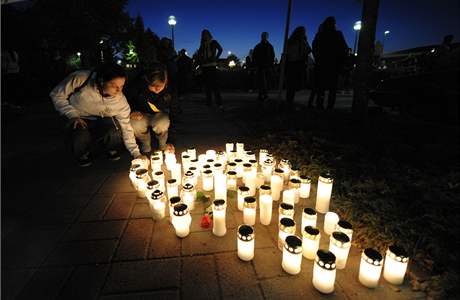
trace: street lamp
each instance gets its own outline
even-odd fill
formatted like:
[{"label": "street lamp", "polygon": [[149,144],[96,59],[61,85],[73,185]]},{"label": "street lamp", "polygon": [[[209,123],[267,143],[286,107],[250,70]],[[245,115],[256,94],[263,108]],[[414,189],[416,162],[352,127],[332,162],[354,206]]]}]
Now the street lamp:
[{"label": "street lamp", "polygon": [[170,24],[171,30],[171,35],[173,49],[174,47],[174,27],[177,23],[175,16],[171,15],[170,17],[169,15],[168,22],[169,26]]},{"label": "street lamp", "polygon": [[360,32],[362,26],[361,25],[361,21],[356,21],[353,27],[353,28],[355,31],[356,32],[355,37],[353,53],[356,55],[357,51],[357,45],[359,36],[359,32]]},{"label": "street lamp", "polygon": [[384,51],[385,42],[388,34],[389,36],[390,32],[391,31],[387,30],[385,31],[384,32],[384,36],[382,46],[382,55],[383,53],[383,49]]}]

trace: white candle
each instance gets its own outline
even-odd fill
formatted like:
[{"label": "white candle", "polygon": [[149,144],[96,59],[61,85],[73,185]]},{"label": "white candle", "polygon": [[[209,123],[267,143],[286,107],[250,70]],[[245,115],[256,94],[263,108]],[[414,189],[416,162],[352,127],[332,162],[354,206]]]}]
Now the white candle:
[{"label": "white candle", "polygon": [[282,190],[283,186],[283,180],[279,175],[275,174],[271,176],[271,183],[272,197],[274,201],[278,201],[280,198],[280,194]]},{"label": "white candle", "polygon": [[228,158],[227,158],[229,162],[233,162],[234,160],[238,158],[237,152],[236,150],[232,150],[228,155]]},{"label": "white candle", "polygon": [[264,176],[261,172],[257,172],[256,179],[256,188],[259,189],[260,189],[261,186],[265,184]]},{"label": "white candle", "polygon": [[300,169],[297,169],[299,168],[293,166],[290,171],[290,179],[294,179],[293,178],[301,180],[300,179]]},{"label": "white candle", "polygon": [[282,267],[284,271],[292,275],[296,275],[301,271],[302,253],[302,240],[298,237],[294,235],[290,235],[286,237],[283,252],[282,263]]},{"label": "white candle", "polygon": [[266,149],[260,149],[259,152],[259,164],[261,165],[265,162],[268,152],[268,150]]},{"label": "white candle", "polygon": [[133,159],[131,162],[131,166],[138,164],[140,165],[140,168],[147,169],[149,169],[149,160],[144,158],[136,158],[138,159]]},{"label": "white candle", "polygon": [[338,215],[336,213],[332,212],[327,212],[324,219],[324,230],[326,234],[331,235],[334,230],[335,232],[336,224],[338,223],[339,219]]},{"label": "white candle", "polygon": [[205,170],[202,175],[202,187],[204,191],[212,191],[213,189],[213,175],[212,170]]},{"label": "white candle", "polygon": [[333,292],[334,288],[336,273],[335,259],[335,255],[329,251],[320,249],[317,253],[314,264],[312,282],[314,287],[320,292],[325,294],[329,294]]},{"label": "white candle", "polygon": [[172,220],[174,213],[174,206],[182,202],[180,197],[176,196],[169,199],[169,215],[171,219]]},{"label": "white candle", "polygon": [[230,152],[233,151],[234,147],[234,144],[232,143],[226,143],[226,150],[227,156],[230,156]]},{"label": "white candle", "polygon": [[246,185],[249,189],[249,192],[251,196],[254,196],[256,193],[256,174],[254,174],[253,172],[249,174],[246,179]]},{"label": "white candle", "polygon": [[291,178],[289,181],[289,188],[294,194],[294,203],[297,205],[300,199],[300,180],[297,178]]},{"label": "white candle", "polygon": [[187,149],[187,152],[190,157],[190,160],[195,160],[196,158],[196,149],[193,147],[191,147]]},{"label": "white candle", "polygon": [[294,235],[296,229],[295,222],[293,219],[287,218],[282,218],[280,221],[279,225],[278,242],[278,247],[280,251],[283,251],[285,240],[285,238],[289,235]]},{"label": "white candle", "polygon": [[152,216],[154,220],[160,220],[164,218],[165,216],[165,198],[163,193],[159,190],[155,190],[151,195],[152,196],[148,199],[149,201],[149,205],[151,209],[152,212]]},{"label": "white candle", "polygon": [[348,236],[342,232],[334,231],[330,236],[329,251],[331,251],[336,257],[336,268],[339,269],[344,269],[346,265],[347,260],[349,251],[351,246],[350,240]]},{"label": "white candle", "polygon": [[176,164],[176,158],[174,153],[169,152],[165,152],[165,163],[168,170],[172,170],[171,169],[174,164]]},{"label": "white candle", "polygon": [[155,190],[159,189],[159,185],[158,181],[154,180],[150,180],[152,181],[147,182],[147,188],[145,193],[145,197],[146,199],[150,199],[150,197]]},{"label": "white candle", "polygon": [[238,210],[243,211],[244,205],[244,199],[249,196],[249,188],[245,186],[241,186],[239,187],[238,188],[238,200],[237,202]]},{"label": "white candle", "polygon": [[385,280],[394,285],[399,285],[403,283],[409,259],[406,251],[402,247],[395,245],[393,245],[388,248],[386,254],[384,266],[384,276]]},{"label": "white candle", "polygon": [[243,163],[242,159],[235,159],[236,167],[237,176],[238,178],[242,178],[243,176],[244,169],[243,167]]},{"label": "white candle", "polygon": [[195,185],[195,177],[193,172],[189,170],[187,170],[184,174],[182,180],[182,185],[184,185],[188,183],[194,185]]},{"label": "white candle", "polygon": [[234,162],[229,162],[227,165],[227,171],[235,171],[236,174],[236,168],[237,164]]},{"label": "white candle", "polygon": [[244,163],[243,166],[243,173],[242,180],[243,184],[246,184],[246,180],[249,175],[253,172],[252,165],[253,164],[248,163]]},{"label": "white candle", "polygon": [[152,173],[163,170],[162,169],[162,163],[163,163],[159,156],[153,156],[151,159],[151,160]]},{"label": "white candle", "polygon": [[339,231],[345,233],[349,238],[351,241],[352,237],[353,231],[351,223],[348,222],[344,220],[340,220],[336,225],[336,231]]},{"label": "white candle", "polygon": [[214,174],[223,174],[224,170],[224,166],[220,163],[214,163],[212,169]]},{"label": "white candle", "polygon": [[221,199],[217,199],[219,200],[214,200],[213,205],[213,234],[217,236],[224,236],[227,232],[225,219],[226,215],[226,204],[225,200]]},{"label": "white candle", "polygon": [[176,179],[169,179],[167,182],[167,189],[168,199],[170,199],[179,195],[178,184],[178,183]]},{"label": "white candle", "polygon": [[206,166],[206,162],[207,158],[205,154],[201,154],[198,156],[198,160],[199,166],[201,169],[205,164]]},{"label": "white candle", "polygon": [[148,170],[146,169],[141,168],[136,171],[136,178],[135,185],[137,193],[137,197],[142,198],[144,198],[147,190],[147,182],[151,180],[148,174]]},{"label": "white candle", "polygon": [[216,151],[214,150],[207,150],[206,152],[206,156],[208,160],[210,159],[215,160],[216,158]]},{"label": "white candle", "polygon": [[315,210],[312,208],[304,208],[302,215],[302,217],[301,228],[303,229],[307,226],[317,227],[316,226],[317,218],[317,214]]},{"label": "white candle", "polygon": [[214,175],[214,183],[215,199],[222,199],[226,201],[227,199],[227,176],[223,174],[219,173]]},{"label": "white candle", "polygon": [[294,219],[294,215],[295,211],[294,210],[294,206],[291,204],[281,202],[279,206],[279,220],[286,218]]},{"label": "white candle", "polygon": [[158,150],[156,151],[154,151],[152,155],[152,156],[156,156],[160,158],[163,164],[164,157],[163,152],[164,151]]},{"label": "white candle", "polygon": [[[188,154],[186,154],[182,156],[182,163],[183,171],[186,172],[190,167],[191,166],[190,157]],[[187,153],[186,151],[185,153]]]},{"label": "white candle", "polygon": [[[200,178],[200,171],[195,167],[190,167],[188,171],[192,172],[193,174],[193,176],[191,176],[191,180],[192,180],[191,184],[194,184],[192,185],[197,186],[199,178]],[[184,186],[184,183],[183,184]]]},{"label": "white candle", "polygon": [[227,161],[227,157],[226,152],[222,151],[217,151],[216,154],[216,161],[224,166],[226,165]]},{"label": "white candle", "polygon": [[381,254],[377,251],[371,248],[367,248],[362,252],[359,271],[359,279],[360,283],[369,288],[377,288],[378,284],[381,275],[382,267],[382,263],[383,259]]},{"label": "white candle", "polygon": [[236,172],[234,171],[228,171],[227,174],[227,189],[232,191],[236,191],[237,189],[237,181]]},{"label": "white candle", "polygon": [[262,165],[262,172],[264,176],[264,181],[266,182],[270,182],[272,174],[274,163],[274,161],[270,159],[266,159],[261,165]]},{"label": "white candle", "polygon": [[237,253],[239,258],[244,261],[249,261],[253,259],[254,255],[254,231],[252,226],[246,225],[241,225],[238,227],[237,236]]},{"label": "white candle", "polygon": [[302,243],[303,251],[303,256],[308,259],[313,260],[315,259],[317,251],[318,251],[319,247],[320,239],[321,237],[319,229],[315,227],[309,226],[304,226],[303,229],[302,233],[303,237],[303,245]]},{"label": "white candle", "polygon": [[255,225],[256,217],[256,199],[253,197],[249,196],[244,198],[243,218],[243,220],[244,224],[249,225]]},{"label": "white candle", "polygon": [[181,203],[174,206],[174,214],[172,219],[172,223],[175,229],[177,237],[183,238],[187,236],[190,232],[191,217],[186,204]]},{"label": "white candle", "polygon": [[139,164],[132,164],[130,167],[129,177],[131,181],[132,186],[135,190],[136,188],[136,171],[139,169],[141,169],[141,165]]},{"label": "white candle", "polygon": [[265,195],[261,195],[259,199],[260,203],[260,220],[261,224],[265,225],[269,225],[271,221],[272,213],[272,199],[271,194],[267,194]]},{"label": "white candle", "polygon": [[279,168],[283,170],[284,182],[285,183],[287,183],[289,181],[290,177],[291,165],[289,161],[290,160],[285,159],[281,159],[281,160],[278,167]]},{"label": "white candle", "polygon": [[311,183],[311,179],[309,176],[301,175],[300,178],[301,183],[300,188],[300,197],[303,198],[309,198],[310,196]]},{"label": "white candle", "polygon": [[332,190],[333,183],[333,179],[331,175],[329,173],[325,173],[325,174],[320,175],[318,179],[317,195],[316,202],[316,208],[317,212],[324,213],[328,212],[329,211],[329,207]]},{"label": "white candle", "polygon": [[237,156],[239,159],[243,159],[242,158],[244,154],[244,143],[237,143],[236,146]]},{"label": "white candle", "polygon": [[286,203],[294,205],[295,203],[295,191],[293,190],[284,190],[283,193],[283,202]]},{"label": "white candle", "polygon": [[176,179],[178,182],[182,179],[181,170],[181,164],[179,163],[174,163],[176,164],[172,164],[170,169],[171,173],[171,177],[172,179]]},{"label": "white candle", "polygon": [[193,184],[188,183],[184,185],[182,190],[181,193],[181,197],[184,203],[188,206],[189,210],[190,211],[194,210],[194,206],[196,198],[196,190]]},{"label": "white candle", "polygon": [[165,180],[164,173],[162,171],[158,171],[153,174],[153,179],[157,181],[159,184],[159,190],[163,192],[165,191]]}]

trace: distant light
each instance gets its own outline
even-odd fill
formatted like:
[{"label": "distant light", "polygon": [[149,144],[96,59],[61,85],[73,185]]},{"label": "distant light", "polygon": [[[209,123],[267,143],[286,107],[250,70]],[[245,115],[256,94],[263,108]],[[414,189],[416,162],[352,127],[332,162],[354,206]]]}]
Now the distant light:
[{"label": "distant light", "polygon": [[387,30],[387,31],[384,32],[385,35],[387,35],[391,32]]},{"label": "distant light", "polygon": [[359,54],[355,53],[354,55],[357,56]]},{"label": "distant light", "polygon": [[231,55],[233,53],[230,51],[228,51],[228,55]]},{"label": "distant light", "polygon": [[432,53],[436,52],[435,51],[434,47],[430,52]]},{"label": "distant light", "polygon": [[357,31],[361,30],[362,26],[362,25],[361,21],[356,21],[353,27],[354,30]]},{"label": "distant light", "polygon": [[175,16],[171,15],[172,16],[169,16],[168,20],[168,24],[171,26],[175,26],[177,23]]},{"label": "distant light", "polygon": [[189,56],[188,55],[188,52],[186,51],[185,50],[185,55]]},{"label": "distant light", "polygon": [[81,56],[81,52],[78,52],[76,53],[79,58]]},{"label": "distant light", "polygon": [[99,42],[99,44],[103,44],[105,42],[101,39]]},{"label": "distant light", "polygon": [[228,65],[231,69],[232,68],[236,66],[236,64],[234,60],[231,60]]},{"label": "distant light", "polygon": [[117,60],[117,64],[120,65],[121,65],[122,61],[123,60]]}]

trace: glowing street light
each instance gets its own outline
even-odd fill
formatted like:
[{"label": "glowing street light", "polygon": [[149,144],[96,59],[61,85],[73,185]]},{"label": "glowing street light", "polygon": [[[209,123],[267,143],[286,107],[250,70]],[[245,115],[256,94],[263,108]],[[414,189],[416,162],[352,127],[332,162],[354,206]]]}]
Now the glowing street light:
[{"label": "glowing street light", "polygon": [[233,53],[230,51],[227,52],[229,56],[230,55]]},{"label": "glowing street light", "polygon": [[171,15],[168,19],[168,23],[171,28],[171,33],[172,45],[174,49],[174,27],[177,23],[175,16]]},{"label": "glowing street light", "polygon": [[81,56],[81,52],[78,52],[76,53],[79,58]]},{"label": "glowing street light", "polygon": [[353,53],[356,55],[357,51],[357,47],[359,35],[359,33],[361,29],[362,25],[361,21],[356,21],[354,24],[353,28],[355,31],[356,32],[355,37]]},{"label": "glowing street light", "polygon": [[391,31],[387,30],[383,32],[385,33],[384,34],[382,46],[382,52],[383,54],[384,45],[385,47],[385,43],[387,36],[391,33],[389,32]]}]

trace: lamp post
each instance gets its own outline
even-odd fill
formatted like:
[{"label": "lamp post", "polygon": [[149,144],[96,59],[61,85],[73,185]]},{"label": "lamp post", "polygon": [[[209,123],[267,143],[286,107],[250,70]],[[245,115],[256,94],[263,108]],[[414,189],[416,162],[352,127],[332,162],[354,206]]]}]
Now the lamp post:
[{"label": "lamp post", "polygon": [[171,15],[170,17],[169,15],[168,22],[169,26],[170,24],[171,30],[171,35],[173,49],[174,47],[174,27],[177,23],[175,16]]},{"label": "lamp post", "polygon": [[357,51],[357,45],[359,37],[359,33],[361,29],[361,21],[356,21],[353,27],[353,28],[355,31],[355,37],[353,53],[356,55]]},{"label": "lamp post", "polygon": [[391,31],[387,30],[385,31],[384,32],[384,36],[382,46],[382,55],[383,53],[383,49],[384,51],[385,42],[388,34],[389,36],[390,32]]}]

